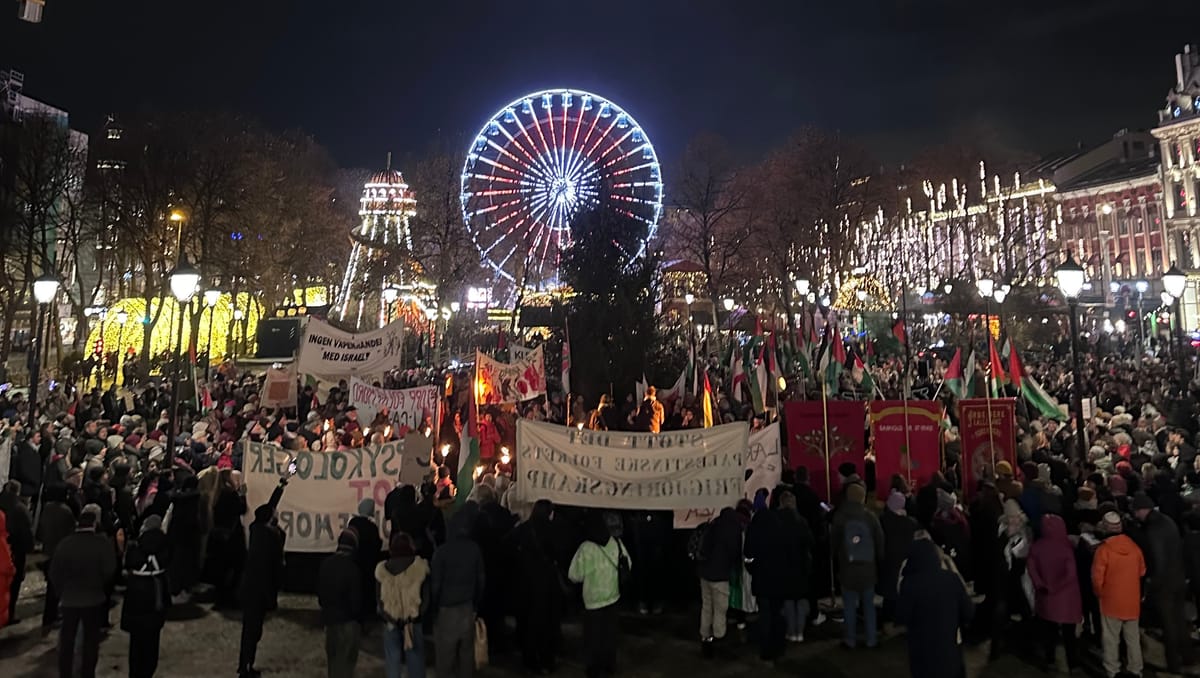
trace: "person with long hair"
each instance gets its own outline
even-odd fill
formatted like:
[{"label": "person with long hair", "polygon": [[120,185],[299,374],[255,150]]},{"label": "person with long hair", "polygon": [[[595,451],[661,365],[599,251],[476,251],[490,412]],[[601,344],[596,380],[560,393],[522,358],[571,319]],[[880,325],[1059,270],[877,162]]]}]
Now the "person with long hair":
[{"label": "person with long hair", "polygon": [[213,583],[215,590],[215,607],[236,607],[236,587],[245,562],[246,542],[242,520],[247,511],[244,486],[241,482],[240,473],[231,469],[219,469],[217,485],[211,496],[211,529],[208,537],[207,558],[205,567],[207,578]]},{"label": "person with long hair", "polygon": [[512,533],[512,542],[515,546],[520,571],[520,608],[517,615],[518,632],[525,668],[533,673],[554,671],[557,663],[556,657],[559,645],[565,582],[555,556],[558,551],[554,537],[552,520],[555,509],[551,501],[543,499],[534,503],[529,520],[519,525]]}]

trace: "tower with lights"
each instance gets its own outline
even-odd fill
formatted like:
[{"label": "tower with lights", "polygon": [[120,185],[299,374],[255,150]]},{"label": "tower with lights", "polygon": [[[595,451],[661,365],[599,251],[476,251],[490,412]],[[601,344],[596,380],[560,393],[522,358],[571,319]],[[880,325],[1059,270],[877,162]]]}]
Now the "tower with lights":
[{"label": "tower with lights", "polygon": [[359,328],[381,327],[394,318],[397,310],[394,305],[403,290],[411,289],[417,277],[418,267],[412,256],[412,237],[409,220],[415,213],[416,200],[400,172],[391,167],[391,156],[389,152],[386,167],[372,176],[364,186],[360,203],[360,223],[351,232],[352,249],[338,296],[336,314],[341,322]]}]

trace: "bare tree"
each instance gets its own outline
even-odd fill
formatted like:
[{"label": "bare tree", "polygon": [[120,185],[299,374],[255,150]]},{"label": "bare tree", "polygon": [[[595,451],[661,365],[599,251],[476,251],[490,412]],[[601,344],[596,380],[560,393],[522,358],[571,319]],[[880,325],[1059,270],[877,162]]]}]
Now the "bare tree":
[{"label": "bare tree", "polygon": [[708,298],[714,300],[728,291],[735,277],[742,275],[746,267],[745,255],[749,247],[752,204],[747,174],[740,174],[729,147],[723,139],[712,135],[703,135],[693,140],[686,149],[675,174],[678,178],[668,194],[674,209],[667,220],[664,239],[671,254],[700,264],[706,274]]}]

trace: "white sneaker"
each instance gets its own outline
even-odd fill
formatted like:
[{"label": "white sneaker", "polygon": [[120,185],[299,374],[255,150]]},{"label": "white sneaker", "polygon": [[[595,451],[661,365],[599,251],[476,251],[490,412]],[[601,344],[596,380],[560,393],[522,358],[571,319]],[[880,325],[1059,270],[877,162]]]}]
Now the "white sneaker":
[{"label": "white sneaker", "polygon": [[827,620],[826,616],[823,612],[819,612],[817,616],[813,622],[814,627],[815,626],[823,624]]}]

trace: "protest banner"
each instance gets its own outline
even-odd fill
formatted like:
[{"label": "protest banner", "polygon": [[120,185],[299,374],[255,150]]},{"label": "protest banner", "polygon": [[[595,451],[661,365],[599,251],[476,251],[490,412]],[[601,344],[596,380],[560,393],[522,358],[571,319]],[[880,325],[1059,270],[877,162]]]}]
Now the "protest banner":
[{"label": "protest banner", "polygon": [[395,486],[405,461],[403,441],[333,452],[289,451],[275,445],[246,441],[244,445],[242,472],[247,491],[246,500],[250,510],[244,518],[247,525],[252,521],[254,507],[267,503],[281,476],[286,474],[289,463],[294,459],[298,471],[290,479],[278,506],[279,524],[286,534],[286,550],[294,552],[331,552],[335,549],[339,533],[356,513],[359,502],[366,497],[374,499],[376,507],[374,519],[384,529],[382,512],[386,496]]},{"label": "protest banner", "polygon": [[[853,462],[860,477],[864,472],[864,454],[865,409],[863,401],[813,400],[813,401],[786,401],[784,409],[788,434],[787,446],[791,469],[805,467],[809,474],[809,484],[821,499],[827,501],[840,492],[841,484],[837,469],[842,463]],[[826,419],[829,433],[827,446],[825,433]]]},{"label": "protest banner", "polygon": [[286,408],[297,407],[297,383],[295,363],[279,367],[273,366],[267,369],[265,379],[261,404],[266,407],[279,408]]},{"label": "protest banner", "polygon": [[743,494],[748,425],[742,422],[709,428],[664,432],[660,434],[585,430],[521,419],[517,423],[517,480],[514,487],[523,501],[550,500],[558,504],[598,508],[668,510],[732,506]]},{"label": "protest banner", "polygon": [[[780,436],[780,426],[777,422],[749,434],[745,462],[743,498],[753,500],[755,493],[760,489],[771,491],[779,484],[782,472],[782,463]],[[718,514],[723,506],[703,509],[675,510],[674,515],[674,529],[692,529],[710,520]]]},{"label": "protest banner", "polygon": [[546,394],[544,355],[543,347],[539,346],[520,359],[509,363],[499,362],[478,351],[476,363],[476,404],[483,405],[520,402]]},{"label": "protest banner", "polygon": [[298,352],[297,367],[300,373],[320,375],[359,375],[377,373],[398,366],[403,342],[403,319],[398,319],[380,329],[359,333],[345,332],[318,318],[310,317],[307,321]]},{"label": "protest banner", "polygon": [[411,429],[419,428],[428,416],[433,430],[438,430],[437,418],[439,413],[441,386],[431,385],[405,389],[390,389],[378,388],[354,376],[349,383],[349,405],[356,407],[360,421],[370,425],[381,409],[388,410],[388,419],[392,426],[398,429],[404,428]]},{"label": "protest banner", "polygon": [[961,468],[964,495],[974,494],[980,480],[987,478],[995,479],[995,464],[1006,460],[1016,468],[1016,445],[1015,398],[980,398],[959,400],[959,431],[961,450]]},{"label": "protest banner", "polygon": [[892,401],[875,400],[870,403],[870,420],[875,458],[876,490],[878,499],[887,499],[892,475],[901,475],[913,492],[928,483],[940,466],[940,434],[941,406],[939,402],[910,400]]}]

